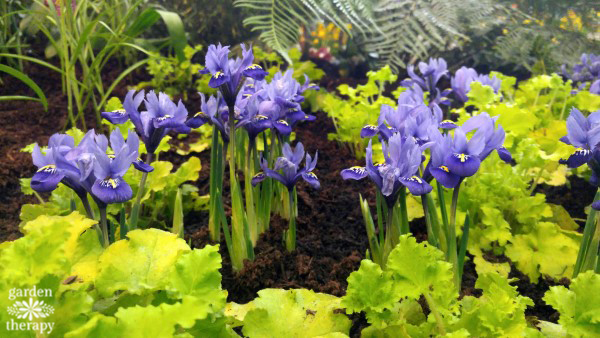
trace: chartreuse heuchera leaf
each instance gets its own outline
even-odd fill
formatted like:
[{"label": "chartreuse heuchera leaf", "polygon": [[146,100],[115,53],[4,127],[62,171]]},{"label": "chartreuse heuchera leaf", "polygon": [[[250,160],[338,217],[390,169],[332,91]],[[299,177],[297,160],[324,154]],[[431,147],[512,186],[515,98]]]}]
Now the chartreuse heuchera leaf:
[{"label": "chartreuse heuchera leaf", "polygon": [[[466,296],[459,301],[453,291],[451,266],[445,260],[441,251],[424,243],[417,243],[415,239],[407,234],[400,237],[398,246],[390,253],[385,272],[376,264],[368,260],[363,261],[359,270],[352,273],[348,279],[348,290],[341,303],[348,313],[364,312],[370,325],[361,332],[362,337],[424,337],[437,336],[460,337],[501,337],[538,336],[537,330],[528,326],[525,316],[525,307],[533,305],[531,299],[519,295],[508,279],[494,271],[481,274],[475,286],[483,291],[482,297]],[[421,305],[417,300],[424,300],[427,304],[428,311],[426,316]]]},{"label": "chartreuse heuchera leaf", "polygon": [[112,245],[99,257],[99,270],[95,285],[101,295],[106,297],[119,290],[126,290],[130,293],[137,294],[148,291],[163,289],[167,286],[168,278],[172,274],[175,263],[184,252],[190,250],[184,240],[178,238],[175,234],[165,235],[163,231],[154,229],[143,230],[136,230],[128,233],[128,240],[119,240]]},{"label": "chartreuse heuchera leaf", "polygon": [[516,263],[518,269],[528,275],[533,282],[537,281],[541,274],[548,275],[555,278],[559,278],[563,276],[572,274],[579,246],[579,242],[566,234],[555,224],[547,222],[541,222],[536,225],[534,230],[531,234],[514,236],[512,243],[507,246],[506,255]]},{"label": "chartreuse heuchera leaf", "polygon": [[471,296],[464,297],[461,301],[461,317],[454,325],[457,329],[462,328],[467,330],[471,336],[478,337],[515,337],[522,336],[527,330],[535,330],[527,327],[527,323],[525,319],[524,312],[527,306],[533,306],[533,301],[526,297],[520,296],[515,287],[511,286],[508,280],[496,273],[488,273],[479,276],[477,281],[475,287],[483,290],[483,295],[478,298]]},{"label": "chartreuse heuchera leaf", "polygon": [[588,271],[578,275],[572,282],[569,289],[562,286],[553,286],[546,293],[544,297],[544,301],[560,312],[560,316],[558,322],[570,337],[595,337],[600,336],[600,291],[600,274],[596,274],[592,271]]},{"label": "chartreuse heuchera leaf", "polygon": [[[227,293],[221,289],[221,259],[216,246],[207,246],[200,250],[191,250],[184,241],[171,233],[155,229],[130,231],[127,238],[116,242],[106,249],[102,248],[97,233],[94,228],[95,221],[88,219],[77,212],[64,216],[41,216],[25,224],[23,230],[25,236],[12,242],[0,244],[0,307],[6,309],[14,305],[14,299],[8,297],[16,291],[33,288],[46,290],[44,296],[36,298],[54,309],[42,322],[54,324],[43,333],[36,330],[38,336],[61,337],[170,337],[176,335],[201,335],[205,332],[211,332],[216,337],[234,337],[235,333],[231,330],[223,314]],[[34,331],[16,331],[3,324],[16,319],[5,311],[0,311],[0,337],[36,336]]]},{"label": "chartreuse heuchera leaf", "polygon": [[246,312],[241,308],[237,308],[238,320],[243,320],[243,332],[245,336],[252,337],[337,337],[343,337],[349,334],[351,322],[345,315],[336,310],[340,309],[340,299],[334,296],[301,289],[284,290],[278,289],[265,289],[258,292],[259,297],[250,303],[242,306],[251,308]]}]

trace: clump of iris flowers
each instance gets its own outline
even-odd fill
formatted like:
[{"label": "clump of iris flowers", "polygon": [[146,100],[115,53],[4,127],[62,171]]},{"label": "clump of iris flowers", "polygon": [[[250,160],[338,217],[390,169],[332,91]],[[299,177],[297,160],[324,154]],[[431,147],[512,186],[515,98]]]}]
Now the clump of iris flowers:
[{"label": "clump of iris flowers", "polygon": [[[155,151],[160,144],[163,138],[171,131],[178,133],[190,133],[190,128],[186,123],[188,112],[181,100],[176,104],[171,100],[167,94],[161,92],[157,95],[153,90],[146,94],[143,90],[136,94],[135,90],[131,90],[127,94],[123,103],[123,109],[107,112],[102,112],[101,116],[114,124],[122,124],[129,120],[133,123],[137,132],[140,136],[146,147],[147,152],[145,164],[149,166],[153,159]],[[129,223],[131,229],[136,229],[138,220],[141,200],[144,193],[148,173],[144,173],[140,185]],[[145,109],[140,112],[139,108],[143,101]]]},{"label": "clump of iris flowers", "polygon": [[[271,178],[259,187],[253,187],[251,183],[261,163],[258,156],[257,143],[261,141],[266,163],[273,167],[277,157],[285,151],[284,143],[288,140],[294,125],[301,121],[313,121],[315,117],[302,111],[303,93],[308,89],[319,89],[309,83],[306,77],[303,85],[293,78],[293,70],[276,73],[270,81],[265,80],[267,73],[260,65],[255,63],[252,49],[241,44],[241,57],[232,57],[232,52],[229,47],[219,44],[209,46],[205,61],[205,68],[199,73],[212,75],[208,84],[219,91],[217,97],[206,98],[201,94],[202,100],[200,111],[184,123],[190,128],[197,128],[207,123],[214,127],[211,154],[211,161],[209,227],[211,238],[215,241],[219,241],[221,228],[223,228],[235,271],[243,266],[243,259],[253,259],[253,246],[261,233],[268,228],[272,206],[285,217],[291,216],[290,196],[296,196],[287,190],[273,184]],[[224,164],[229,158],[229,169],[232,204],[231,231],[224,216],[224,212],[220,212],[222,200]],[[243,169],[245,177],[245,188],[243,192],[239,183],[236,167]]]},{"label": "clump of iris flowers", "polygon": [[[316,189],[320,189],[320,183],[317,177],[313,172],[316,166],[318,157],[318,151],[313,158],[310,154],[304,152],[304,147],[302,143],[298,143],[293,150],[289,143],[285,143],[282,148],[283,156],[277,158],[274,168],[270,169],[267,161],[263,158],[261,161],[261,167],[263,171],[255,175],[252,180],[252,184],[256,185],[264,180],[268,177],[280,182],[288,191],[290,210],[291,209],[288,229],[284,232],[284,240],[288,251],[293,251],[296,247],[296,216],[295,212],[296,208],[294,201],[294,190],[296,185],[300,180],[304,180],[312,187]],[[305,157],[305,165],[301,168],[301,162]]]},{"label": "clump of iris flowers", "polygon": [[44,154],[36,143],[32,154],[33,162],[38,168],[31,181],[31,188],[42,193],[54,190],[60,182],[72,189],[80,197],[89,218],[94,219],[94,214],[88,200],[88,194],[93,198],[100,212],[101,233],[105,247],[109,245],[106,211],[107,205],[126,202],[132,198],[132,189],[123,178],[131,165],[145,173],[152,171],[152,167],[141,162],[138,156],[139,141],[138,136],[130,130],[126,142],[119,130],[113,131],[110,136],[110,149],[109,141],[104,135],[96,134],[94,130],[90,130],[75,147],[73,137],[65,134],[55,134],[50,139],[47,149]]},{"label": "clump of iris flowers", "polygon": [[[459,278],[462,273],[462,264],[458,254],[466,249],[466,239],[461,250],[457,250],[455,229],[457,204],[460,185],[467,178],[476,174],[482,162],[495,150],[503,161],[512,162],[510,152],[503,147],[505,133],[502,127],[496,123],[497,118],[484,113],[472,117],[460,126],[453,122],[440,120],[442,113],[437,104],[425,105],[419,87],[413,87],[400,95],[397,109],[383,105],[377,126],[365,126],[360,134],[364,137],[379,136],[385,161],[380,164],[373,164],[373,138],[367,147],[366,167],[357,166],[343,170],[341,174],[344,179],[358,180],[369,177],[377,189],[377,215],[378,235],[366,200],[360,198],[371,249],[370,254],[373,260],[383,266],[399,235],[409,232],[406,202],[406,190],[415,196],[420,196],[424,211],[429,243],[445,251],[447,259],[453,264],[456,288],[460,286]],[[421,72],[429,74],[429,82],[423,80],[426,85],[433,84],[443,71],[434,72],[436,62],[429,66],[423,65]],[[442,213],[442,224],[440,224],[435,201],[430,195],[433,179],[437,180],[437,193]],[[446,205],[442,186],[454,190],[449,219],[446,211]],[[468,236],[468,215],[463,236]],[[382,219],[386,220],[384,229]]]}]

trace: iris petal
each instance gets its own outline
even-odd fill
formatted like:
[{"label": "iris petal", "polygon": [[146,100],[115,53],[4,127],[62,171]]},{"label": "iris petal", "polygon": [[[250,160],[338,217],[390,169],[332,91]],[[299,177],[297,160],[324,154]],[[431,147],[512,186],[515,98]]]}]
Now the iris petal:
[{"label": "iris petal", "polygon": [[209,86],[213,88],[217,88],[229,81],[229,76],[224,74],[222,71],[217,71],[211,78],[209,81]]},{"label": "iris petal", "polygon": [[431,168],[430,171],[431,175],[441,184],[445,187],[450,189],[455,188],[458,184],[460,180],[460,176],[454,174],[450,172],[448,168],[444,166],[437,168]]},{"label": "iris petal", "polygon": [[41,192],[46,192],[53,191],[57,186],[64,176],[63,174],[59,173],[55,165],[46,165],[48,166],[41,167],[33,176],[31,180],[31,188],[36,191]]},{"label": "iris petal", "polygon": [[378,133],[379,129],[377,126],[373,125],[367,125],[363,127],[360,134],[361,138],[369,138],[374,136]]},{"label": "iris petal", "polygon": [[185,123],[188,127],[193,128],[198,128],[206,123],[210,121],[210,117],[206,114],[202,112],[199,112]]},{"label": "iris petal", "polygon": [[261,182],[268,177],[262,172],[260,172],[255,175],[254,176],[251,181],[252,186],[255,186]]},{"label": "iris petal", "polygon": [[269,73],[263,70],[263,69],[260,65],[254,64],[245,69],[243,72],[243,76],[249,77],[256,80],[263,80],[267,74]]},{"label": "iris petal", "polygon": [[582,148],[578,148],[567,160],[561,159],[558,163],[565,164],[570,168],[576,168],[588,162],[592,155],[590,150],[584,149]]},{"label": "iris petal", "polygon": [[353,180],[360,180],[364,178],[368,175],[367,171],[365,167],[355,166],[341,171],[341,175],[344,180],[352,179]]},{"label": "iris petal", "polygon": [[92,193],[99,199],[103,202],[107,204],[120,203],[126,202],[132,198],[132,190],[130,186],[121,178],[117,177],[118,178],[97,179],[92,188]]},{"label": "iris petal", "polygon": [[506,163],[511,163],[512,161],[512,156],[510,152],[504,147],[501,147],[497,149],[497,152],[501,160],[502,160]]},{"label": "iris petal", "polygon": [[155,169],[153,167],[148,164],[147,164],[139,158],[137,158],[133,163],[134,168],[142,172],[151,172]]},{"label": "iris petal", "polygon": [[103,112],[102,111],[101,116],[109,121],[113,124],[121,124],[125,122],[129,119],[129,115],[127,113],[125,109],[119,109],[109,112]]},{"label": "iris petal", "polygon": [[445,162],[450,171],[455,174],[462,177],[467,177],[472,176],[476,173],[479,168],[481,161],[478,156],[470,155],[462,153],[455,153],[448,156]]},{"label": "iris petal", "polygon": [[591,206],[594,210],[600,210],[600,200],[593,202]]},{"label": "iris petal", "polygon": [[320,187],[320,183],[317,177],[314,173],[310,172],[306,172],[302,174],[302,178],[312,187],[315,189],[319,189]]},{"label": "iris petal", "polygon": [[292,129],[288,123],[284,120],[278,120],[274,122],[273,121],[273,125],[280,134],[287,135],[291,133]]},{"label": "iris petal", "polygon": [[453,121],[449,120],[445,120],[439,123],[439,128],[448,130],[457,128],[459,126]]},{"label": "iris petal", "polygon": [[418,176],[414,176],[410,177],[401,177],[400,182],[409,189],[412,195],[418,196],[423,195],[428,193],[432,191],[432,186]]}]

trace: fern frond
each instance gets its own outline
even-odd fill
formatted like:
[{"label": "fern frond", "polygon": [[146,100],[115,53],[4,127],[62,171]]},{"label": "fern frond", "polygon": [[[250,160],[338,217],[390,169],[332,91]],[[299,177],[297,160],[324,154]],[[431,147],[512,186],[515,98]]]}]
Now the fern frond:
[{"label": "fern frond", "polygon": [[244,25],[249,26],[252,31],[260,31],[260,39],[273,49],[281,54],[287,61],[291,62],[286,51],[298,41],[300,28],[302,25],[309,26],[318,21],[323,20],[329,21],[350,35],[352,32],[346,27],[350,23],[361,35],[371,31],[375,25],[372,16],[373,0],[235,0],[235,6],[249,9],[253,15],[244,20]]}]

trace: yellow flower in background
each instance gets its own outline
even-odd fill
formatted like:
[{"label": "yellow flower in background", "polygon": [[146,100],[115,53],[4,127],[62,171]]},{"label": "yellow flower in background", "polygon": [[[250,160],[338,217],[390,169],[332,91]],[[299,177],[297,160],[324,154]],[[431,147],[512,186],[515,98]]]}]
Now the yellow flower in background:
[{"label": "yellow flower in background", "polygon": [[313,45],[314,43],[315,45],[319,43],[319,39],[314,39],[313,41]]},{"label": "yellow flower in background", "polygon": [[577,13],[576,15],[575,11],[571,10],[568,10],[567,14],[569,18],[573,18],[577,17]]},{"label": "yellow flower in background", "polygon": [[569,22],[568,21],[567,17],[563,17],[559,20],[562,22],[565,23]]},{"label": "yellow flower in background", "polygon": [[531,20],[529,19],[525,19],[524,21],[523,19],[523,24],[530,24],[531,22]]},{"label": "yellow flower in background", "polygon": [[502,31],[502,32],[504,35],[508,34],[509,30],[508,32],[508,29],[504,28]]},{"label": "yellow flower in background", "polygon": [[352,23],[351,25],[350,23],[346,25],[347,29],[350,30],[352,29]]}]

